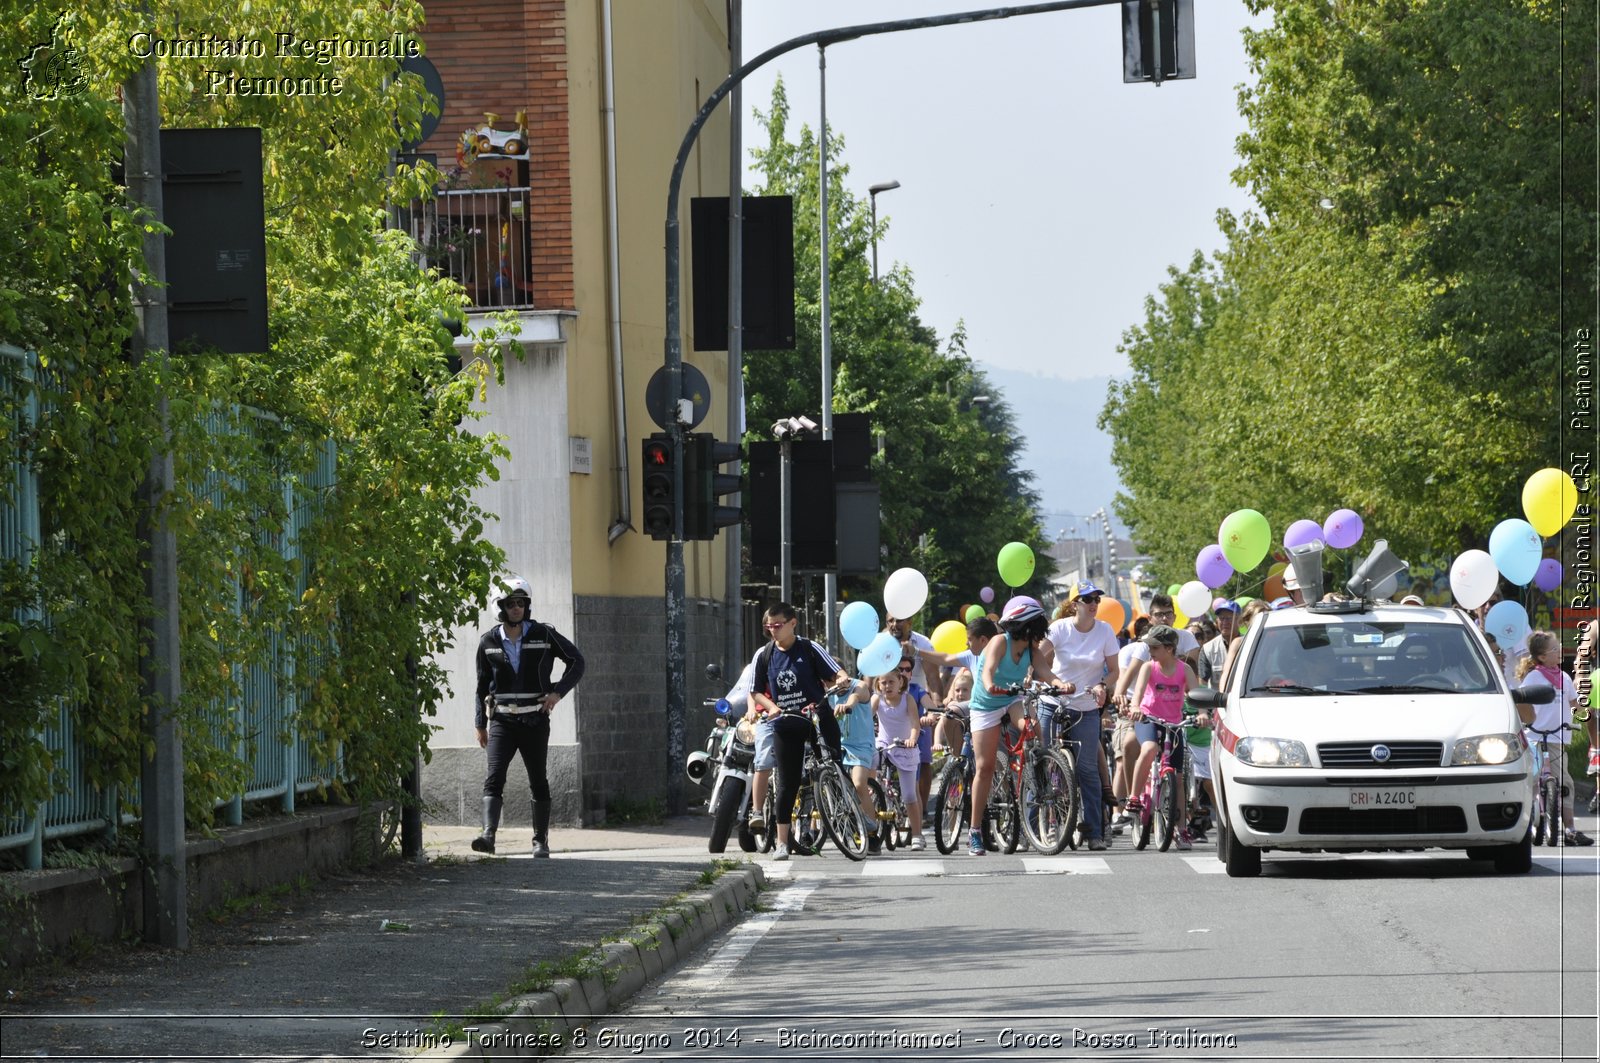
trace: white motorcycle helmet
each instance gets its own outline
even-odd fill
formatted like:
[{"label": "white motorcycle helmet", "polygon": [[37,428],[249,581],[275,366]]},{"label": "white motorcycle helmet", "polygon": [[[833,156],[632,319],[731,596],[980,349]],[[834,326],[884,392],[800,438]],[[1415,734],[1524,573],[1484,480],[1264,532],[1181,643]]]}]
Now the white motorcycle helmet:
[{"label": "white motorcycle helmet", "polygon": [[[498,591],[495,600],[495,604],[499,621],[504,623],[507,619],[504,607],[506,602],[513,598],[521,598],[531,606],[531,589],[527,581],[519,577],[509,577],[500,581]],[[528,610],[525,608],[523,620],[529,619]]]}]

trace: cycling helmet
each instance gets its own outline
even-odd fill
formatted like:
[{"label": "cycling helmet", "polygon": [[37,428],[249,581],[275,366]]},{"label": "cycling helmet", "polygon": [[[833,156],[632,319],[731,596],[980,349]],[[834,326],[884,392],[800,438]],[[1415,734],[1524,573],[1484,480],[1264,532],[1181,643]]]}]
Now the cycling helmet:
[{"label": "cycling helmet", "polygon": [[531,605],[531,589],[527,581],[519,577],[508,577],[501,580],[495,599],[495,604],[498,614],[498,618],[502,622],[506,620],[504,609],[506,601],[515,598],[520,598]]},{"label": "cycling helmet", "polygon": [[1173,627],[1166,625],[1160,625],[1149,628],[1143,639],[1144,643],[1151,648],[1157,645],[1163,645],[1174,648],[1178,646],[1180,639],[1178,631]]},{"label": "cycling helmet", "polygon": [[1038,618],[1044,617],[1044,611],[1039,603],[1030,596],[1016,596],[1007,601],[1001,615],[1001,624],[1020,624]]}]

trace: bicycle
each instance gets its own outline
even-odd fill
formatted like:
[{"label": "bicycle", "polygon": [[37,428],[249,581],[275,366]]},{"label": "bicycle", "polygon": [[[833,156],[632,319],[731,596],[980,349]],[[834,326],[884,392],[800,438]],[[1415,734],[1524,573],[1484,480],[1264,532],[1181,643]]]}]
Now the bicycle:
[{"label": "bicycle", "polygon": [[[1021,827],[1030,845],[1044,855],[1057,855],[1068,843],[1079,818],[1081,797],[1077,787],[1075,754],[1065,746],[1047,747],[1040,741],[1036,719],[1038,703],[1054,688],[1038,683],[1030,683],[1012,689],[1024,701],[1024,717],[1014,742],[1011,737],[1014,729],[1002,726],[1001,742],[1013,786],[1020,799]],[[1055,712],[1073,712],[1058,701]]]},{"label": "bicycle", "polygon": [[[784,710],[779,714],[805,719],[810,726],[802,768],[800,789],[791,823],[790,850],[797,853],[795,837],[803,832],[796,826],[805,821],[813,828],[801,845],[810,850],[803,855],[815,855],[821,850],[824,840],[831,840],[841,853],[854,862],[863,860],[868,852],[870,830],[851,782],[838,761],[821,750],[813,715],[815,705],[801,709]],[[775,797],[769,790],[769,802],[775,817],[768,822],[776,823]],[[775,838],[776,830],[768,830],[768,838]],[[820,837],[816,829],[820,824]]]},{"label": "bicycle", "polygon": [[889,850],[910,846],[912,839],[910,816],[902,792],[899,772],[885,750],[879,749],[877,753],[876,768],[879,778],[869,785],[876,785],[881,796],[882,841]]},{"label": "bicycle", "polygon": [[1135,849],[1142,850],[1148,846],[1154,828],[1160,852],[1168,851],[1179,826],[1179,788],[1182,784],[1179,770],[1173,767],[1174,754],[1184,746],[1183,721],[1171,723],[1145,715],[1142,719],[1157,728],[1158,753],[1150,768],[1150,774],[1144,789],[1136,826]]},{"label": "bicycle", "polygon": [[1550,764],[1551,756],[1543,750],[1544,743],[1565,730],[1565,724],[1550,730],[1543,730],[1528,724],[1525,729],[1538,737],[1528,744],[1533,755],[1537,784],[1534,795],[1534,807],[1532,844],[1538,846],[1549,845],[1556,848],[1564,838],[1560,808],[1562,799],[1568,796],[1567,787],[1559,785]]},{"label": "bicycle", "polygon": [[[941,854],[948,855],[955,852],[971,822],[970,793],[975,764],[969,730],[958,753],[949,754],[932,790],[931,801],[936,846]],[[997,765],[983,826],[986,848],[1000,849],[1009,854],[1014,852],[1020,839],[1020,817],[1008,774]],[[948,714],[947,710],[934,710],[937,715]]]}]

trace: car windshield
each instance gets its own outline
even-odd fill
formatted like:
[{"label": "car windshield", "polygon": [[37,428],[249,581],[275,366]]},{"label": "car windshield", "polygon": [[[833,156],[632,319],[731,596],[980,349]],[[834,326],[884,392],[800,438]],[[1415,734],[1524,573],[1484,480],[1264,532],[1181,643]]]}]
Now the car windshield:
[{"label": "car windshield", "polygon": [[1431,693],[1488,693],[1498,689],[1493,666],[1464,626],[1455,624],[1345,620],[1325,625],[1310,624],[1277,626],[1263,632],[1252,654],[1245,679],[1245,693],[1258,696],[1326,696],[1338,694]]}]

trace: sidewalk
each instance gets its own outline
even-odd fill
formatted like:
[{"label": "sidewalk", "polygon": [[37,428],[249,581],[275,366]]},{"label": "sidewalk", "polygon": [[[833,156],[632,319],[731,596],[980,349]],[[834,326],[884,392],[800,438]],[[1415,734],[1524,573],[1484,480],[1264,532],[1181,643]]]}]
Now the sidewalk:
[{"label": "sidewalk", "polygon": [[[460,1015],[495,998],[537,962],[559,960],[599,944],[680,894],[717,891],[721,907],[758,881],[755,869],[729,873],[709,888],[700,879],[714,858],[706,851],[707,817],[689,814],[657,827],[612,830],[553,829],[554,860],[532,860],[530,829],[501,831],[497,858],[473,854],[468,844],[477,831],[461,827],[425,827],[426,864],[391,861],[368,872],[326,879],[307,890],[268,900],[259,911],[217,925],[192,912],[192,947],[184,954],[147,948],[107,950],[85,966],[36,978],[0,1005],[0,1055],[141,1057],[370,1056],[407,1055],[441,1016]],[[716,927],[739,914],[718,913]],[[696,941],[712,926],[696,927]]]}]

